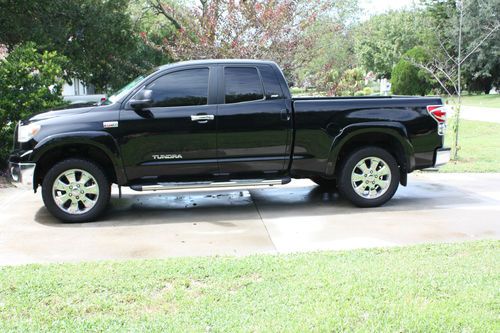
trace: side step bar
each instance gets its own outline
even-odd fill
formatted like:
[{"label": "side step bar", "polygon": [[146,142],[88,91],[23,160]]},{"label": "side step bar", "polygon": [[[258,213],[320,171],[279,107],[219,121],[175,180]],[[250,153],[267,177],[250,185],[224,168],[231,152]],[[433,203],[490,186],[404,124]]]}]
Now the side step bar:
[{"label": "side step bar", "polygon": [[177,182],[161,183],[149,185],[134,185],[130,186],[131,189],[137,191],[148,191],[171,190],[191,189],[208,188],[240,187],[244,187],[263,186],[283,185],[291,182],[291,177],[276,179],[263,179],[241,180],[235,180],[223,182]]}]

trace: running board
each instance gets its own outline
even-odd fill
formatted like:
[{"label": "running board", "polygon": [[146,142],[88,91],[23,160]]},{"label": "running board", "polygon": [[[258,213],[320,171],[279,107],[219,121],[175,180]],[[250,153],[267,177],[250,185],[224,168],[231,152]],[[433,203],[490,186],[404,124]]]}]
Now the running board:
[{"label": "running board", "polygon": [[264,186],[283,185],[291,182],[291,177],[276,179],[263,179],[241,180],[237,180],[222,182],[179,182],[161,183],[149,185],[134,185],[130,186],[131,189],[137,191],[148,191],[171,190],[197,189],[204,188],[213,188],[236,187],[243,187]]}]

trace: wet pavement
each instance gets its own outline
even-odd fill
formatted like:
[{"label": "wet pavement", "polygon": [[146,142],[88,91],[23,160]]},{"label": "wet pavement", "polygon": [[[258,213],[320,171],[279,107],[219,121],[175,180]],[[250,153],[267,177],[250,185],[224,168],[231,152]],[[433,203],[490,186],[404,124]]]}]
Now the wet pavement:
[{"label": "wet pavement", "polygon": [[40,194],[9,188],[0,190],[0,265],[42,262],[67,262],[110,259],[161,258],[177,256],[236,255],[346,249],[426,243],[461,241],[483,239],[500,239],[500,174],[457,174],[417,173],[410,175],[409,187],[400,187],[394,198],[383,207],[367,209],[356,208],[333,192],[324,191],[308,180],[296,180],[286,186],[246,189],[206,189],[200,190],[141,193],[126,189],[120,200],[115,188],[110,209],[99,222],[72,224],[61,223],[50,215],[43,205]]}]

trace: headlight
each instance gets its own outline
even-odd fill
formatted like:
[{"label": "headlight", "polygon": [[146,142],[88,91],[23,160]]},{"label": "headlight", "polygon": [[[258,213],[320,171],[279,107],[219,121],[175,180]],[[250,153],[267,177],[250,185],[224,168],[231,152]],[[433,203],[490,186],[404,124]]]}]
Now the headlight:
[{"label": "headlight", "polygon": [[39,124],[33,123],[29,123],[31,124],[24,125],[20,125],[18,129],[18,142],[22,143],[25,142],[29,141],[31,139],[40,131],[41,127]]}]

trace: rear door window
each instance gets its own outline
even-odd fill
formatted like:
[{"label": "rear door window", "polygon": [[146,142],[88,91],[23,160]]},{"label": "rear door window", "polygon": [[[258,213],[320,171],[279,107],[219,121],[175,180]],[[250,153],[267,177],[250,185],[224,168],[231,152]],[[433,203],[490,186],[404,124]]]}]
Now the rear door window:
[{"label": "rear door window", "polygon": [[224,70],[225,92],[225,103],[228,104],[237,103],[260,100],[264,99],[263,87],[256,67],[226,67]]}]

